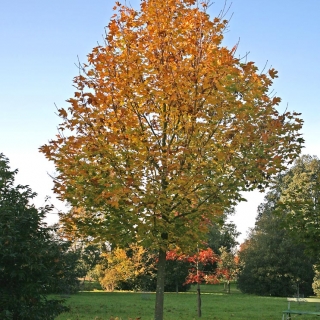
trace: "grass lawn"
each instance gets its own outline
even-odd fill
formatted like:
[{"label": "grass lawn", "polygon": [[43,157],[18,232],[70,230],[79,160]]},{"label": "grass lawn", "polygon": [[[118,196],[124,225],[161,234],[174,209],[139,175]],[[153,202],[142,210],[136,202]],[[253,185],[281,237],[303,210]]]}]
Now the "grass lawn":
[{"label": "grass lawn", "polygon": [[[90,291],[92,292],[81,292],[72,296],[66,300],[66,304],[71,308],[70,312],[62,314],[55,320],[104,320],[117,319],[126,320],[130,319],[153,320],[153,316],[155,296],[154,293],[109,292],[108,292]],[[202,297],[202,320],[217,319],[218,320],[236,319],[247,320],[253,319],[257,320],[270,319],[282,319],[282,311],[287,308],[287,303],[285,298],[268,297],[261,297],[250,295],[241,294],[237,289],[231,287],[231,294],[224,293],[223,289],[223,285],[201,285]],[[187,293],[165,293],[164,320],[190,320],[197,319],[197,301],[195,288],[193,288]],[[294,316],[291,319],[305,320],[303,319],[316,320],[320,320],[318,316],[304,315]],[[315,307],[308,304],[306,304],[298,309],[305,308],[308,310]]]}]

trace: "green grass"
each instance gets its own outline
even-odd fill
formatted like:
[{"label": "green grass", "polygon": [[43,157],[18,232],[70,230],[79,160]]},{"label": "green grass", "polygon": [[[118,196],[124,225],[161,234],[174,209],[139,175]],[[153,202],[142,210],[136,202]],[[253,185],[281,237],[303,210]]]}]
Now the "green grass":
[{"label": "green grass", "polygon": [[[118,317],[124,320],[141,318],[141,320],[153,320],[155,293],[111,292],[105,292],[93,291],[91,292],[81,292],[72,296],[66,301],[66,305],[70,306],[71,310],[67,313],[62,314],[55,320],[109,320]],[[281,319],[283,310],[287,309],[287,303],[285,298],[270,297],[261,297],[242,294],[232,286],[230,295],[223,292],[223,285],[201,285],[202,295],[202,320],[213,320],[211,319],[222,320],[232,319],[247,320]],[[197,319],[197,300],[194,286],[189,293],[165,293],[164,320],[190,320]],[[312,320],[319,320],[319,317],[308,315],[302,315],[291,318],[301,320],[307,319]],[[302,308],[310,309],[310,304],[304,304]]]}]

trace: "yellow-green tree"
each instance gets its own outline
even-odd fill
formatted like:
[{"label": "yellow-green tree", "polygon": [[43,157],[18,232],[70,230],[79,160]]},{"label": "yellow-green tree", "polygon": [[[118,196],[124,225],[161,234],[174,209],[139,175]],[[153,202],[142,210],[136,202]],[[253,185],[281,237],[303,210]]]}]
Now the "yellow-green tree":
[{"label": "yellow-green tree", "polygon": [[314,272],[315,270],[315,275],[313,280],[312,287],[315,295],[320,296],[320,274],[319,269],[318,271],[315,267]]},{"label": "yellow-green tree", "polygon": [[143,247],[133,244],[131,244],[126,250],[121,248],[116,248],[110,252],[106,252],[101,255],[102,260],[100,264],[97,266],[96,270],[98,274],[100,284],[106,289],[112,292],[120,282],[132,282],[140,276],[149,273],[152,266],[145,257],[146,255],[146,251]]},{"label": "yellow-green tree", "polygon": [[[108,26],[104,45],[98,46],[88,55],[88,63],[80,66],[81,74],[74,79],[74,84],[77,89],[73,98],[69,99],[69,108],[58,110],[62,120],[57,137],[40,148],[46,157],[54,162],[57,170],[54,190],[63,199],[78,207],[82,207],[95,219],[92,227],[102,231],[107,240],[114,243],[133,238],[141,244],[159,250],[155,319],[163,319],[163,297],[165,260],[167,248],[177,246],[184,249],[194,246],[201,237],[206,235],[208,221],[241,199],[240,191],[264,187],[270,176],[279,172],[296,157],[300,150],[302,140],[298,131],[303,123],[296,113],[279,114],[276,109],[281,99],[277,97],[270,97],[268,92],[277,71],[271,69],[265,74],[259,72],[253,62],[242,61],[234,56],[236,47],[230,50],[222,45],[223,35],[227,22],[219,17],[211,19],[207,13],[208,3],[204,2],[198,6],[195,0],[142,0],[140,12],[116,2],[115,13]],[[90,230],[90,224],[83,228]]]}]

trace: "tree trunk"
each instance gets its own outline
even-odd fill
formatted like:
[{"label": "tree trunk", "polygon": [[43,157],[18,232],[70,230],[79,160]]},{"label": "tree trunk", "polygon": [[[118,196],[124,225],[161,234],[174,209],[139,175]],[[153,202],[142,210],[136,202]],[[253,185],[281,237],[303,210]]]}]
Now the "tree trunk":
[{"label": "tree trunk", "polygon": [[200,285],[198,281],[197,286],[197,301],[198,313],[198,317],[201,317],[202,313],[201,312],[201,300]]},{"label": "tree trunk", "polygon": [[160,249],[159,251],[159,255],[157,267],[157,275],[156,294],[155,311],[155,315],[154,319],[157,320],[163,320],[164,295],[164,289],[165,271],[166,257],[166,253],[164,250]]},{"label": "tree trunk", "polygon": [[230,282],[228,279],[227,284],[227,293],[230,294]]},{"label": "tree trunk", "polygon": [[81,285],[84,290],[85,286],[86,274],[84,277]]}]

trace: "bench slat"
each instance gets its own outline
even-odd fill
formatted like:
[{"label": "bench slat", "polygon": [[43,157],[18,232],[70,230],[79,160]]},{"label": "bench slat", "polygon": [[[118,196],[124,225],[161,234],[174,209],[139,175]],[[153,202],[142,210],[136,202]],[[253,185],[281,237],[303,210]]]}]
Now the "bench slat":
[{"label": "bench slat", "polygon": [[320,315],[320,311],[314,311],[298,310],[294,310],[290,308],[290,302],[306,303],[320,303],[320,299],[314,298],[287,298],[288,304],[288,309],[284,311],[283,312],[283,318],[281,319],[284,319],[285,315],[290,317],[289,318],[291,319],[291,314],[298,314],[303,315],[301,314],[308,315],[306,314],[315,315]]},{"label": "bench slat", "polygon": [[320,315],[320,312],[312,311],[295,310],[290,310],[292,309],[284,311],[283,312],[283,313],[288,314],[305,314]]},{"label": "bench slat", "polygon": [[316,298],[287,298],[287,301],[290,302],[303,302],[301,303],[305,302],[320,303],[320,299]]}]

